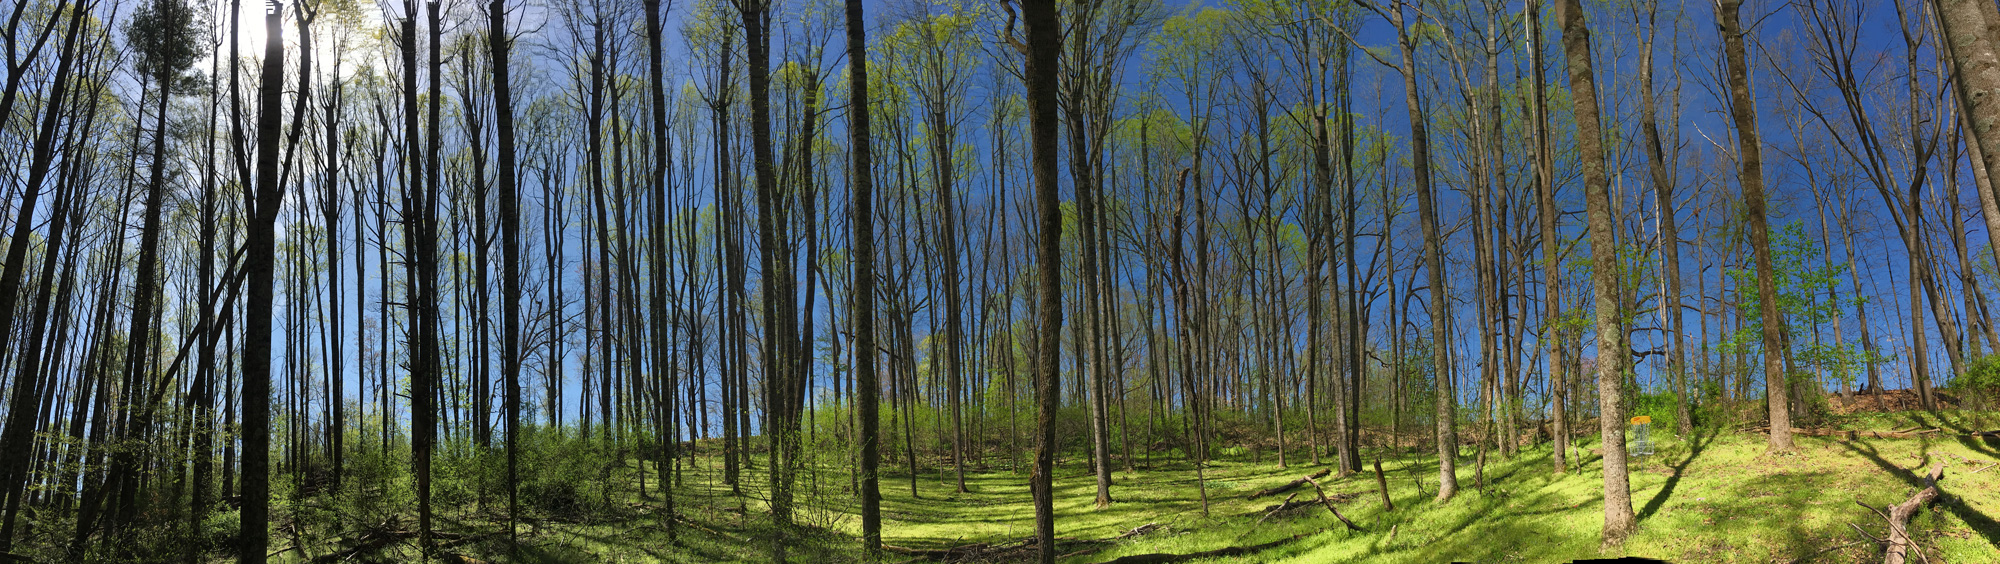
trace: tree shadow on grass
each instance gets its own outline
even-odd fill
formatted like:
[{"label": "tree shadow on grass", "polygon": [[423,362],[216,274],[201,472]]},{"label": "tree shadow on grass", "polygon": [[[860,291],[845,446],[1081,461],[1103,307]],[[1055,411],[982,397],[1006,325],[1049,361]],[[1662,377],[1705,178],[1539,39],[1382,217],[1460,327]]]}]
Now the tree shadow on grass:
[{"label": "tree shadow on grass", "polygon": [[[1883,470],[1914,488],[1923,487],[1925,479],[1915,471],[1904,468],[1888,460],[1870,443],[1858,440],[1842,440],[1837,443],[1852,452],[1870,460]],[[1972,508],[1965,503],[1957,501],[1947,501],[1941,504],[1971,527],[1991,545],[2000,551],[2000,522]],[[1940,490],[1948,495],[1951,489],[1949,484],[1951,474],[1947,473],[1944,481],[1940,482]],[[1924,458],[1922,467],[1929,464],[1929,451],[1924,447],[1922,454]],[[1928,439],[1924,439],[1924,445],[1928,446]]]},{"label": "tree shadow on grass", "polygon": [[[1572,506],[1560,506],[1552,503],[1559,495],[1544,491],[1516,501],[1500,497],[1468,498],[1452,503],[1474,503],[1479,505],[1440,532],[1430,533],[1414,526],[1403,533],[1405,537],[1386,543],[1379,534],[1385,531],[1370,531],[1377,540],[1369,543],[1362,555],[1369,557],[1403,554],[1420,558],[1441,557],[1461,561],[1490,561],[1505,560],[1550,561],[1562,550],[1559,540],[1566,534],[1561,525],[1548,523],[1536,517],[1559,515],[1596,504],[1601,504],[1601,494],[1589,497]],[[1508,511],[1509,507],[1548,507],[1544,509],[1524,511]],[[1504,519],[1495,517],[1504,513]]]},{"label": "tree shadow on grass", "polygon": [[1670,466],[1674,471],[1666,480],[1661,490],[1653,496],[1637,514],[1637,521],[1644,522],[1653,516],[1673,494],[1688,466],[1714,441],[1717,431],[1705,433],[1697,430],[1690,444],[1690,450],[1687,456],[1678,463]]},{"label": "tree shadow on grass", "polygon": [[1947,429],[1953,432],[1957,441],[1971,451],[2000,459],[2000,437],[1990,436],[1973,436],[1979,430],[1964,425],[1961,421],[1933,412],[1911,412],[1912,419],[1920,426]]}]

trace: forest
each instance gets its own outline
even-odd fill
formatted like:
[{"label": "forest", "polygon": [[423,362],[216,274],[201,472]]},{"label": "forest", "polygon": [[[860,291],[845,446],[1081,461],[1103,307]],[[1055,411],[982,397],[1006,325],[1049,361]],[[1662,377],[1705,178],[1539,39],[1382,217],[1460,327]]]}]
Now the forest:
[{"label": "forest", "polygon": [[1999,559],[2000,333],[1986,295],[2000,280],[2000,7],[1988,0],[488,0],[4,0],[0,149],[0,562],[1315,562],[1562,561],[1623,556],[1706,562],[1993,562]]}]

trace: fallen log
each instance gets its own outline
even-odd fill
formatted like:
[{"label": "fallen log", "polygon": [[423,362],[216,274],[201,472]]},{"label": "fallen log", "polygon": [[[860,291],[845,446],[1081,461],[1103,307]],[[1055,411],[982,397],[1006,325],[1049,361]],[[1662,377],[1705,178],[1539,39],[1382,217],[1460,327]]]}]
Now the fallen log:
[{"label": "fallen log", "polygon": [[955,558],[962,558],[968,555],[982,552],[991,547],[991,545],[980,543],[942,549],[920,549],[897,546],[884,543],[880,546],[884,551],[902,555],[937,560],[943,560]]},{"label": "fallen log", "polygon": [[1884,560],[1884,564],[1903,564],[1912,543],[1907,528],[1908,522],[1920,508],[1938,497],[1940,493],[1937,483],[1943,478],[1944,462],[1937,462],[1925,479],[1926,486],[1903,503],[1890,507],[1888,513],[1889,529],[1887,541],[1888,545]]},{"label": "fallen log", "polygon": [[1356,525],[1338,511],[1337,507],[1328,499],[1324,492],[1322,487],[1314,480],[1307,480],[1313,485],[1318,494],[1318,498],[1322,503],[1336,518],[1342,522],[1351,530],[1359,532],[1365,532],[1361,528]]},{"label": "fallen log", "polygon": [[1245,556],[1282,545],[1303,537],[1305,535],[1295,535],[1290,537],[1255,545],[1232,547],[1185,554],[1154,553],[1130,555],[1109,561],[1105,564],[1158,564],[1178,562],[1209,558]]},{"label": "fallen log", "polygon": [[1292,481],[1285,484],[1256,492],[1250,495],[1247,499],[1253,500],[1263,497],[1283,493],[1299,487],[1312,480],[1312,479],[1324,477],[1330,474],[1332,468],[1328,468]]},{"label": "fallen log", "polygon": [[[1935,428],[1911,431],[1864,431],[1833,429],[1807,428],[1793,428],[1793,435],[1832,437],[1839,437],[1848,439],[1863,438],[1915,438],[1938,433],[1944,433],[1943,429]],[[1980,431],[1961,434],[1941,434],[1940,437],[2000,437],[2000,431]],[[1769,427],[1757,427],[1748,432],[1766,432]]]}]

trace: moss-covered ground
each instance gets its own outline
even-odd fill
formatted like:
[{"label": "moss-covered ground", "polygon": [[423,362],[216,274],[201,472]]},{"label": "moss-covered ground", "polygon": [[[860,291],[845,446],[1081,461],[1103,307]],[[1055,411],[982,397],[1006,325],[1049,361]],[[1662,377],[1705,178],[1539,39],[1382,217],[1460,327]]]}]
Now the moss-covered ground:
[{"label": "moss-covered ground", "polygon": [[[1263,509],[1286,495],[1249,500],[1247,495],[1317,470],[1299,448],[1284,469],[1271,457],[1225,456],[1206,467],[1206,511],[1193,465],[1164,452],[1132,471],[1115,471],[1111,506],[1095,508],[1094,480],[1084,460],[1070,456],[1057,470],[1057,531],[1067,562],[1101,562],[1141,553],[1186,553],[1288,540],[1235,562],[1554,562],[1628,554],[1680,562],[1853,562],[1879,558],[1880,549],[1852,527],[1881,537],[1886,523],[1856,501],[1879,508],[1908,498],[1932,463],[1945,462],[1944,499],[1915,518],[1911,528],[1930,563],[2000,561],[2000,438],[1967,436],[1970,432],[2000,429],[2000,413],[1910,412],[1847,417],[1838,426],[1864,430],[1940,429],[1914,438],[1892,439],[1799,436],[1793,453],[1769,455],[1762,432],[1721,431],[1680,436],[1655,431],[1656,455],[1636,460],[1629,477],[1639,530],[1617,550],[1601,552],[1602,476],[1592,440],[1576,445],[1583,470],[1556,474],[1547,443],[1524,448],[1514,457],[1490,456],[1480,488],[1470,447],[1457,467],[1462,492],[1449,502],[1437,502],[1436,458],[1416,452],[1367,449],[1364,461],[1381,460],[1394,510],[1384,507],[1373,471],[1321,480],[1341,511],[1364,531],[1350,531],[1319,505],[1267,516]],[[534,516],[521,527],[521,552],[510,556],[502,533],[505,499],[450,497],[441,506],[440,530],[467,536],[447,543],[452,555],[497,562],[712,562],[769,560],[772,544],[766,499],[768,480],[761,453],[736,490],[721,483],[713,450],[696,456],[674,498],[684,520],[673,543],[666,538],[655,473],[648,470],[648,497],[637,495],[637,475],[630,463],[594,478],[621,482],[614,487],[552,488],[601,498],[569,501],[596,509],[568,512],[547,510],[549,484],[536,485]],[[885,543],[911,549],[940,549],[976,543],[1014,544],[1033,535],[1033,513],[1024,467],[1017,473],[1003,458],[968,472],[961,494],[949,469],[927,468],[914,477],[885,463],[882,483]],[[785,544],[797,562],[858,561],[860,521],[845,458],[835,449],[801,474],[798,489],[801,534]],[[324,559],[360,534],[344,531],[301,535],[305,549],[285,552],[282,560]],[[346,561],[403,561],[415,556],[411,542],[399,540]],[[392,516],[406,530],[414,520],[406,506],[373,508],[373,516],[338,519],[353,524]],[[1006,561],[1032,554],[1024,549],[986,554]],[[274,533],[273,550],[290,543],[283,528]],[[1146,524],[1158,524],[1143,534],[1114,538]],[[923,560],[892,552],[891,561]],[[1315,498],[1308,485],[1298,499]]]}]

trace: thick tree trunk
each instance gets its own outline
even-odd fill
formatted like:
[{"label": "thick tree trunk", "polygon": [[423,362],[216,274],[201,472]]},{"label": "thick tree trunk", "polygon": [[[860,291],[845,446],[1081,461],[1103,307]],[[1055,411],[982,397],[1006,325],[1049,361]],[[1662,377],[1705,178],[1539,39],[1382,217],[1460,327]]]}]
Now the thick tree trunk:
[{"label": "thick tree trunk", "polygon": [[860,451],[859,474],[864,552],[870,560],[880,559],[882,530],[879,475],[880,449],[880,388],[875,317],[876,276],[875,267],[873,162],[868,81],[866,24],[862,0],[845,0],[846,51],[849,63],[849,140],[852,163],[849,173],[851,207],[850,214],[853,289],[849,307],[855,342],[854,374],[856,385]]},{"label": "thick tree trunk", "polygon": [[279,121],[282,117],[279,99],[283,86],[283,29],[280,11],[267,11],[265,19],[267,39],[261,73],[256,134],[256,191],[246,239],[245,265],[249,295],[246,305],[245,342],[243,356],[243,501],[240,519],[238,561],[246,564],[266,562],[268,545],[270,388],[273,286],[275,254],[275,221],[284,195],[279,181],[278,159]]},{"label": "thick tree trunk", "polygon": [[[489,39],[498,141],[498,176],[502,238],[502,372],[505,383],[506,441],[508,496],[508,535],[510,543],[517,544],[518,496],[518,438],[520,423],[521,387],[520,383],[521,361],[520,308],[521,292],[519,193],[516,170],[515,127],[513,115],[509,67],[509,50],[511,42],[506,29],[506,1],[493,0],[488,8],[489,24]],[[657,22],[652,36],[655,40],[655,83],[657,87]],[[669,514],[673,509],[670,495],[667,502]],[[664,143],[658,143],[659,150],[664,151]],[[668,529],[670,538],[673,530],[670,523]]]},{"label": "thick tree trunk", "polygon": [[1040,563],[1053,564],[1056,558],[1053,477],[1054,457],[1057,451],[1055,417],[1059,401],[1061,301],[1060,239],[1063,225],[1058,205],[1058,155],[1057,86],[1058,58],[1062,43],[1054,0],[1021,0],[1024,38],[1008,38],[1025,54],[1024,77],[1031,134],[1030,146],[1035,199],[1038,320],[1040,324],[1036,345],[1037,433],[1035,464],[1029,479],[1036,510],[1036,536]]},{"label": "thick tree trunk", "polygon": [[1761,141],[1756,122],[1755,101],[1750,90],[1747,57],[1739,15],[1741,0],[1721,0],[1717,5],[1717,15],[1723,40],[1731,99],[1731,116],[1738,134],[1738,174],[1746,206],[1745,220],[1757,272],[1757,289],[1760,301],[1766,387],[1770,427],[1768,442],[1772,451],[1789,451],[1792,447],[1785,372],[1782,362],[1783,341],[1781,334],[1784,322],[1779,308],[1769,238],[1761,154]]},{"label": "thick tree trunk", "polygon": [[770,447],[771,508],[776,534],[772,535],[773,561],[784,562],[793,537],[792,520],[793,445],[799,432],[798,398],[793,397],[795,388],[796,338],[791,258],[785,224],[790,220],[782,198],[777,192],[769,102],[769,39],[766,34],[769,14],[768,0],[739,0],[735,3],[742,16],[747,48],[752,144],[758,208],[757,220],[765,317],[764,361],[767,405],[765,435]]},{"label": "thick tree trunk", "polygon": [[[1990,179],[2000,178],[2000,98],[2000,61],[2000,36],[1994,32],[2000,25],[2000,8],[1984,0],[1929,0],[1933,8],[1951,73],[1951,82],[1968,134],[1966,138],[1977,171],[1976,178],[1989,179],[1980,185],[1983,209],[1994,209],[1993,201],[2000,200],[2000,193],[1995,193]],[[2000,213],[1989,211],[1984,214],[1989,235],[2000,249]]]},{"label": "thick tree trunk", "polygon": [[[656,439],[661,443],[659,485],[665,508],[662,524],[671,543],[677,537],[677,514],[668,465],[677,458],[678,436],[673,418],[677,412],[671,348],[668,336],[671,319],[665,303],[666,284],[671,272],[667,261],[666,238],[666,212],[669,133],[666,116],[668,105],[663,77],[661,9],[659,0],[647,0],[645,4],[648,48],[652,122],[651,219],[652,265],[652,322],[653,374],[657,390],[656,429],[661,431]],[[503,143],[501,151],[503,174],[511,167],[511,115],[502,112],[501,121]],[[513,393],[518,403],[518,383],[509,383]],[[508,359],[518,372],[518,360]],[[503,182],[503,193],[507,192],[508,183]],[[506,92],[504,85],[498,85],[502,92]]]},{"label": "thick tree trunk", "polygon": [[1635,526],[1626,462],[1622,393],[1624,361],[1628,357],[1625,328],[1622,323],[1624,307],[1620,291],[1621,278],[1604,152],[1589,33],[1579,0],[1563,0],[1558,8],[1578,130],[1576,140],[1583,169],[1591,253],[1598,342],[1596,364],[1599,394],[1604,480],[1604,525],[1601,539],[1606,548],[1620,545]]}]

